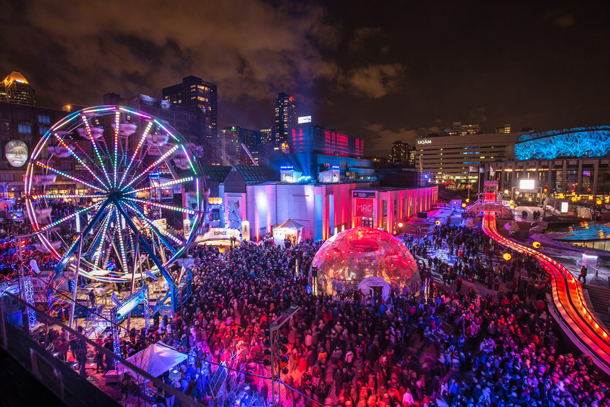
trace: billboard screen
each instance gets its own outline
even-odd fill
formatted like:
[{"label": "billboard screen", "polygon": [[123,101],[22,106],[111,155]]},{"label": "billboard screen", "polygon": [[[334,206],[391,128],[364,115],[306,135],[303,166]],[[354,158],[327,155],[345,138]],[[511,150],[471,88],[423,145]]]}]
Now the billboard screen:
[{"label": "billboard screen", "polygon": [[561,213],[568,213],[568,202],[561,202]]},{"label": "billboard screen", "polygon": [[311,123],[312,121],[312,116],[301,116],[303,117],[298,117],[298,124],[307,123]]},{"label": "billboard screen", "polygon": [[525,180],[520,180],[520,189],[528,190],[535,189],[535,182],[534,180],[524,179]]}]

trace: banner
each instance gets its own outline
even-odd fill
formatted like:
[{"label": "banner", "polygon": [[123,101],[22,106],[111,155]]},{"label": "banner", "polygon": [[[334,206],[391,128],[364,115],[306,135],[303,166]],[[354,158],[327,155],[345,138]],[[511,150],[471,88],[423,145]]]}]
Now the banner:
[{"label": "banner", "polygon": [[490,177],[494,177],[495,175],[495,169],[494,171],[493,167],[490,166]]},{"label": "banner", "polygon": [[374,204],[372,199],[355,199],[355,217],[361,217],[374,218]]},{"label": "banner", "polygon": [[469,172],[477,172],[477,167],[471,166],[469,166]]},{"label": "banner", "polygon": [[485,171],[485,170],[483,167],[479,167],[479,173],[484,173]]}]

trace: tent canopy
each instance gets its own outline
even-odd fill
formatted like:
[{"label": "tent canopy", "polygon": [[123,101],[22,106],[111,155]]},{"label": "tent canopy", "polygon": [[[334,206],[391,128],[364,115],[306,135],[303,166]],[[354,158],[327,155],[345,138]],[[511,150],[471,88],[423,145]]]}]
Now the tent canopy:
[{"label": "tent canopy", "polygon": [[275,228],[277,229],[281,228],[299,230],[303,229],[304,226],[293,220],[290,218],[280,225]]},{"label": "tent canopy", "polygon": [[[136,366],[145,371],[153,377],[157,377],[183,361],[188,357],[187,355],[177,351],[161,343],[156,343],[141,351],[126,360]],[[123,365],[123,369],[138,380],[146,381],[149,379],[144,378]]]},{"label": "tent canopy", "polygon": [[362,280],[358,286],[358,290],[362,291],[365,294],[369,294],[370,290],[374,287],[382,287],[381,293],[384,300],[388,300],[390,293],[391,288],[389,284],[382,278],[373,276],[374,277],[369,277]]}]

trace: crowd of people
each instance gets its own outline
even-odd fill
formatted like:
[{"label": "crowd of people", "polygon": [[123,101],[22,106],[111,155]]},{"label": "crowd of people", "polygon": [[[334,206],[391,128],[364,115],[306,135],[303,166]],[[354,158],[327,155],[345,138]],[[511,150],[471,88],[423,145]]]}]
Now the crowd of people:
[{"label": "crowd of people", "polygon": [[[501,258],[501,248],[476,228],[442,225],[423,238],[406,237],[405,242],[418,261],[420,273],[431,268],[439,278],[427,301],[418,293],[390,293],[389,299],[378,296],[366,299],[352,292],[336,296],[314,295],[307,271],[321,243],[307,240],[286,249],[270,243],[245,243],[221,253],[215,248],[200,245],[189,250],[194,259],[192,296],[173,319],[155,315],[152,328],[127,332],[120,341],[123,357],[129,357],[159,340],[189,355],[181,380],[173,384],[192,398],[213,402],[205,390],[218,364],[223,363],[235,369],[226,384],[235,396],[240,391],[240,405],[254,405],[256,399],[268,406],[270,400],[269,325],[293,304],[300,308],[279,332],[281,394],[278,401],[285,406],[397,407],[424,406],[476,407],[481,406],[610,406],[610,394],[603,375],[586,355],[573,354],[559,343],[560,330],[547,310],[545,295],[549,288],[546,274],[534,258],[514,254],[509,262]],[[86,375],[87,346],[55,331],[53,342],[62,359],[67,359],[69,349]],[[493,287],[494,292],[481,297],[471,288],[465,292],[459,283],[462,279]],[[90,349],[88,357],[97,362],[97,370],[106,371],[114,367],[113,361]],[[179,400],[159,399],[160,405],[179,405]],[[112,350],[112,338],[108,337],[99,343]],[[197,370],[204,375],[200,380],[195,380]],[[223,402],[235,401],[224,395]]]}]

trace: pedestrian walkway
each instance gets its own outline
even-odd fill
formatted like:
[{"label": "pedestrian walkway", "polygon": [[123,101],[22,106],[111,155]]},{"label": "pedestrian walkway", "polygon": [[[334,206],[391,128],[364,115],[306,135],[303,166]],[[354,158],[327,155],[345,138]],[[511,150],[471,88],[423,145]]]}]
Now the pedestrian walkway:
[{"label": "pedestrian walkway", "polygon": [[552,279],[552,297],[556,310],[550,309],[564,331],[582,351],[592,357],[595,364],[607,373],[610,373],[610,346],[608,342],[609,334],[601,321],[597,322],[594,310],[590,309],[584,299],[584,295],[581,285],[562,264],[544,254],[503,237],[497,232],[495,217],[490,213],[486,213],[483,222],[483,229],[489,236],[501,244],[521,253],[527,253],[537,258],[551,275]]}]

